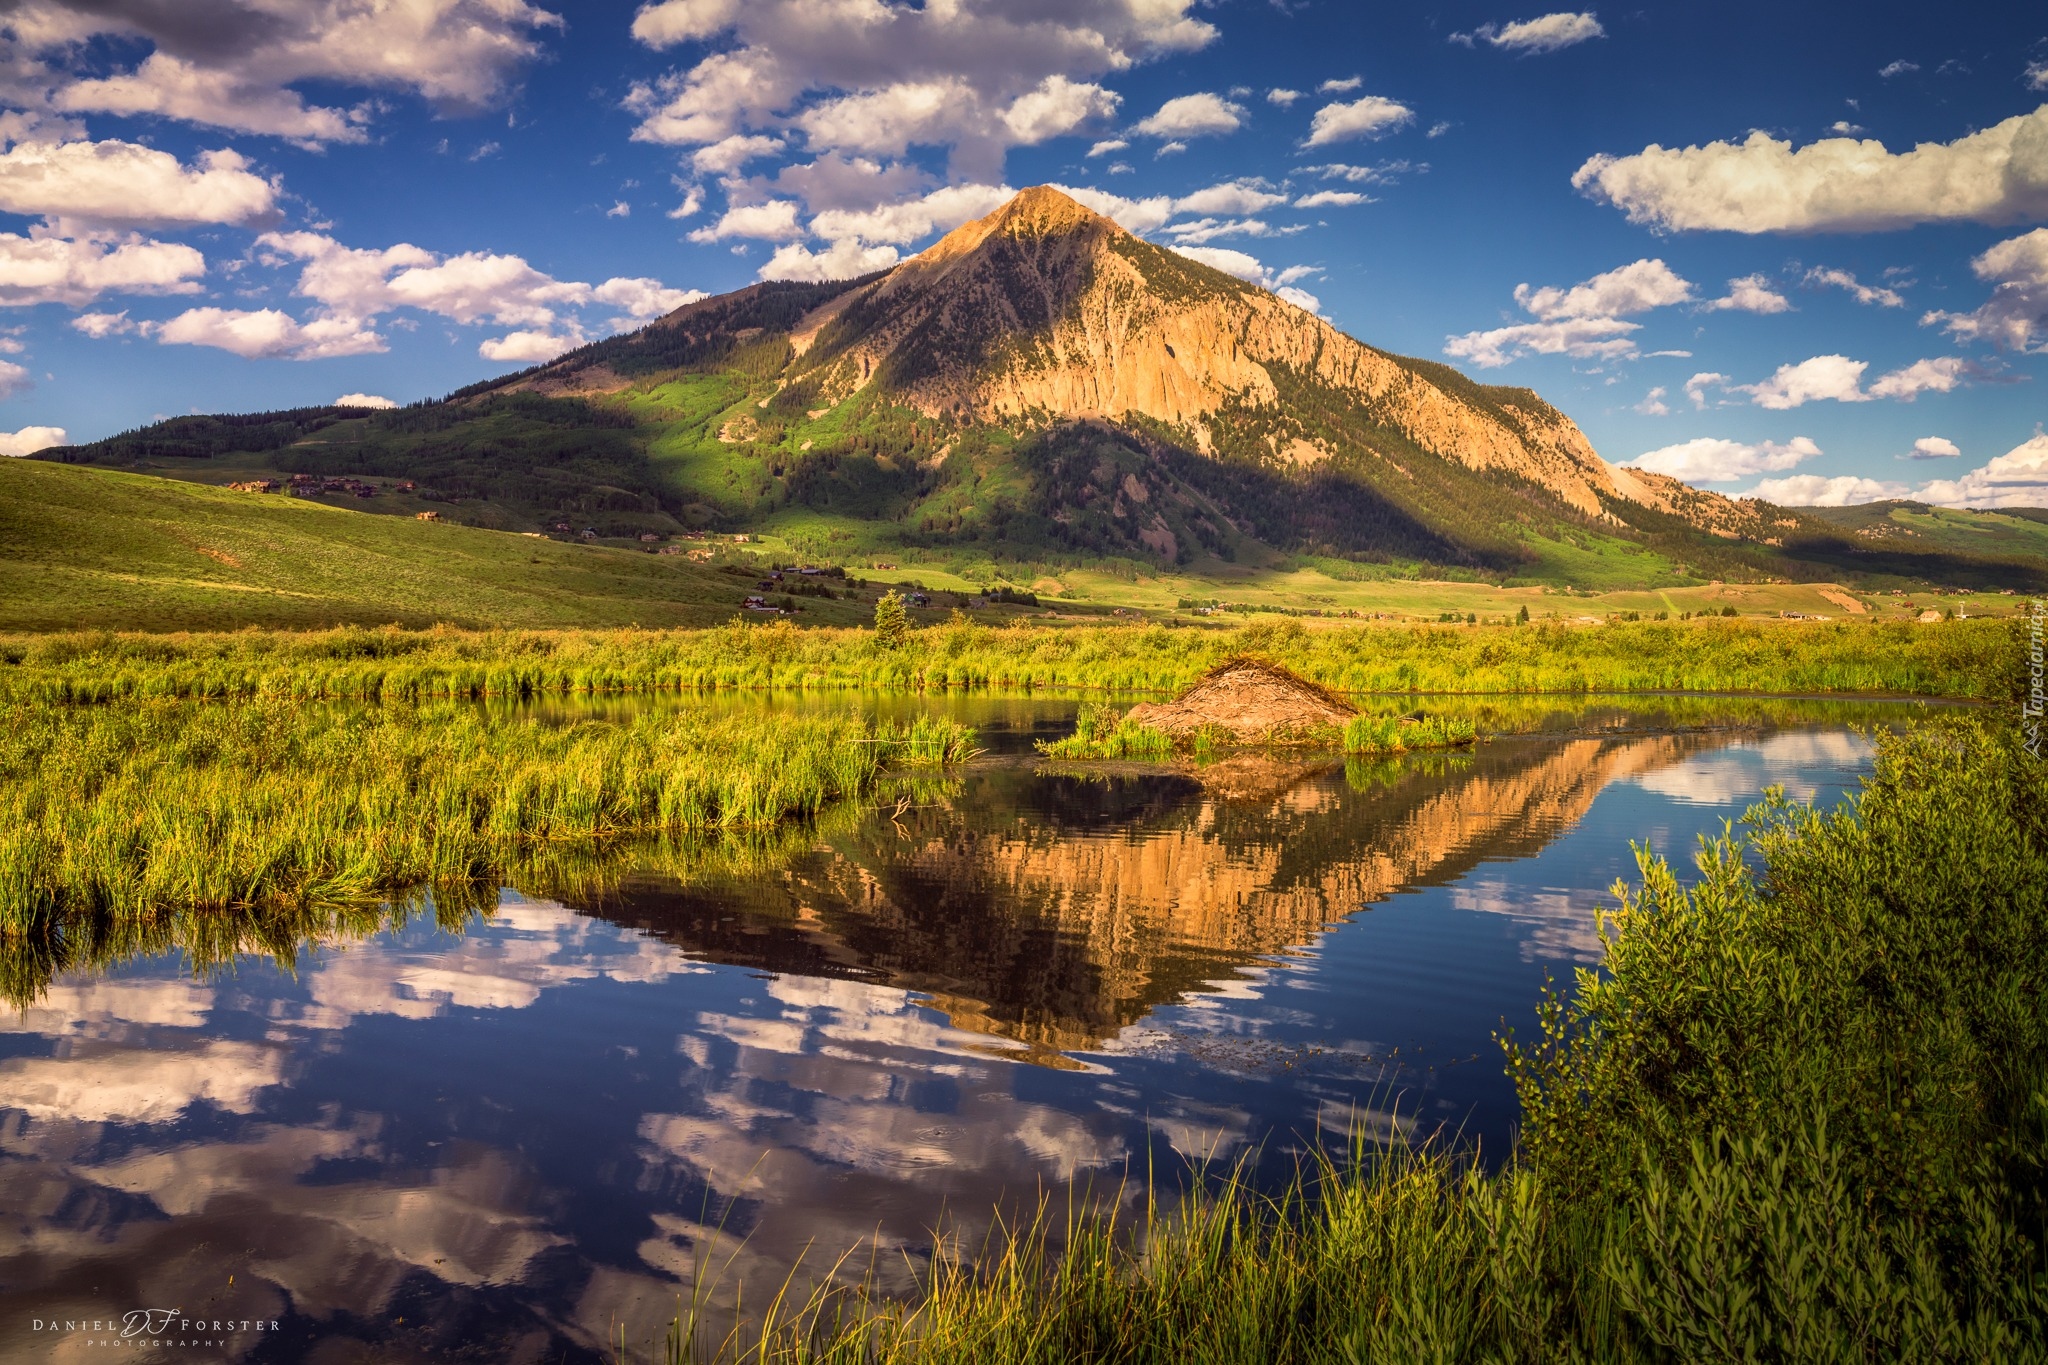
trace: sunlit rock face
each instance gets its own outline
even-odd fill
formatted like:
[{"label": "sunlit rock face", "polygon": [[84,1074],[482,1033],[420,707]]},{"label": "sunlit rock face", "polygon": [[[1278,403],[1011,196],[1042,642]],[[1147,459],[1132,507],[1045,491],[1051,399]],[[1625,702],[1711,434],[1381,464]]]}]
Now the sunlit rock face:
[{"label": "sunlit rock face", "polygon": [[[1148,243],[1048,186],[1025,190],[996,213],[962,226],[879,280],[827,302],[794,332],[802,352],[791,379],[813,378],[830,398],[879,382],[928,414],[1007,423],[1054,417],[1150,418],[1186,432],[1206,451],[1214,424],[1230,411],[1253,410],[1284,417],[1286,383],[1302,383],[1333,392],[1425,450],[1471,467],[1533,480],[1582,513],[1602,515],[1601,497],[1627,496],[1574,423],[1526,390],[1488,390],[1484,405],[1443,387],[1418,367],[1356,341],[1293,303]],[[1276,462],[1296,467],[1320,463],[1332,452],[1321,440],[1269,431],[1266,441]]]}]

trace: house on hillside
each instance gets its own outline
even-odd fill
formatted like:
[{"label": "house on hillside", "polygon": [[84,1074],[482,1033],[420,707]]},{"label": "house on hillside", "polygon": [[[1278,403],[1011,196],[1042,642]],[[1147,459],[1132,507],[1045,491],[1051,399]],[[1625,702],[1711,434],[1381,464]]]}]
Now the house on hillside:
[{"label": "house on hillside", "polygon": [[437,522],[441,521],[441,514],[437,511],[429,510],[416,513],[416,519],[423,522]]}]

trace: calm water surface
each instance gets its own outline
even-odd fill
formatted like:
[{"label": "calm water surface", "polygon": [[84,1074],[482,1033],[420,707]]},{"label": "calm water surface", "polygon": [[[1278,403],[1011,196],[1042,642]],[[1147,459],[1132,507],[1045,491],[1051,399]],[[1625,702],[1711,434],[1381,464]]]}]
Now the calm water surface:
[{"label": "calm water surface", "polygon": [[980,725],[989,753],[926,802],[849,815],[759,866],[684,879],[640,871],[577,903],[504,892],[495,912],[449,931],[428,915],[369,939],[301,948],[291,969],[258,955],[206,974],[176,953],[59,976],[23,1013],[0,1007],[0,1359],[101,1360],[116,1352],[84,1324],[151,1307],[238,1325],[232,1333],[173,1328],[162,1339],[210,1344],[120,1350],[117,1358],[273,1361],[610,1360],[606,1340],[655,1338],[697,1278],[727,1305],[857,1248],[882,1284],[905,1290],[942,1235],[974,1246],[996,1210],[1079,1185],[1108,1196],[1128,1177],[1250,1154],[1272,1173],[1308,1144],[1390,1124],[1450,1125],[1497,1154],[1515,1118],[1495,1031],[1530,1026],[1544,981],[1598,961],[1593,911],[1634,868],[1631,840],[1680,859],[1772,784],[1829,805],[1868,768],[1869,745],[1849,724],[1899,718],[1902,708],[1677,704],[1643,713],[1594,703],[1522,722],[1536,733],[1404,762],[1055,771],[1030,758],[1030,740],[1071,728],[1072,701],[957,698],[935,702]]}]

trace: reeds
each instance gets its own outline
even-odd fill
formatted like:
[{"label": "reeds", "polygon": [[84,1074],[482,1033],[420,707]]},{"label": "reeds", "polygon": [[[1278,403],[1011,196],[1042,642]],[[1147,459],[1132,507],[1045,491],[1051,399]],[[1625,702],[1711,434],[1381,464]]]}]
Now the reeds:
[{"label": "reeds", "polygon": [[889,770],[947,764],[971,752],[972,731],[932,717],[898,728],[842,712],[783,717],[650,716],[559,725],[457,703],[342,708],[267,699],[213,704],[158,700],[95,708],[26,707],[0,738],[0,933],[21,933],[43,920],[81,915],[142,916],[165,907],[314,906],[389,895],[410,888],[488,885],[523,869],[546,878],[596,848],[632,839],[755,832],[878,792]]},{"label": "reeds", "polygon": [[154,636],[98,633],[0,638],[0,701],[69,703],[160,697],[277,697],[409,700],[572,693],[737,688],[925,690],[961,686],[1179,692],[1230,654],[1258,652],[1319,684],[1347,693],[1591,693],[1671,690],[1913,695],[1994,700],[2011,696],[2022,674],[2021,632],[2014,621],[1986,619],[1922,626],[1893,622],[1642,622],[1590,627],[1551,625],[1303,628],[1296,622],[1222,630],[1139,627],[946,626],[910,631],[899,648],[878,650],[871,631],[745,624],[694,631],[471,632],[344,629],[324,632]]},{"label": "reeds", "polygon": [[1475,723],[1469,718],[1432,716],[1411,717],[1359,715],[1347,722],[1343,732],[1343,749],[1349,755],[1373,755],[1396,754],[1410,751],[1445,749],[1474,743],[1477,733]]},{"label": "reeds", "polygon": [[1175,755],[1175,743],[1168,734],[1127,718],[1118,709],[1087,703],[1079,709],[1075,733],[1055,741],[1037,741],[1035,748],[1048,757],[1058,759],[1128,760],[1158,762],[1170,761]]}]

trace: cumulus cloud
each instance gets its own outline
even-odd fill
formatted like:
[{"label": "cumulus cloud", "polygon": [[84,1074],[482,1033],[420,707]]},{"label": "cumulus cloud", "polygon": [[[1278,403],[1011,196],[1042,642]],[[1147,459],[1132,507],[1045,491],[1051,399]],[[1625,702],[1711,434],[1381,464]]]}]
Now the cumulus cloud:
[{"label": "cumulus cloud", "polygon": [[1718,142],[1672,150],[1655,144],[1630,156],[1595,155],[1573,175],[1573,185],[1590,197],[1622,209],[1631,222],[1673,230],[1719,230],[1745,233],[1883,230],[1933,222],[2005,223],[2048,215],[2048,105],[1948,143],[1926,143],[1896,154],[1875,139],[1829,138],[1799,148],[1759,130],[1740,143]]},{"label": "cumulus cloud", "polygon": [[1197,0],[1030,0],[1004,5],[821,4],[803,0],[664,0],[643,7],[633,23],[634,36],[652,48],[711,42],[716,49],[692,65],[631,88],[625,106],[639,118],[635,139],[673,145],[710,145],[738,133],[774,134],[793,125],[817,148],[895,153],[905,145],[930,145],[950,148],[956,177],[985,180],[999,178],[1003,149],[1073,133],[1114,112],[1117,98],[1092,80],[1163,54],[1197,50],[1215,39],[1215,27],[1191,16]]},{"label": "cumulus cloud", "polygon": [[829,241],[855,239],[867,243],[908,244],[938,231],[948,230],[994,211],[1016,194],[1008,185],[963,184],[944,187],[917,198],[863,210],[828,210],[813,217],[809,231]]},{"label": "cumulus cloud", "polygon": [[1176,200],[1175,211],[1182,213],[1207,214],[1253,214],[1288,201],[1288,195],[1262,180],[1247,178],[1217,184],[1191,193]]},{"label": "cumulus cloud", "polygon": [[1293,207],[1305,209],[1325,207],[1348,207],[1372,201],[1371,197],[1354,191],[1321,190],[1294,199]]},{"label": "cumulus cloud", "polygon": [[[0,68],[7,69],[16,97],[67,112],[149,115],[244,132],[278,136],[304,145],[367,141],[371,103],[342,108],[310,103],[294,86],[310,84],[413,92],[443,110],[477,109],[497,101],[518,66],[539,53],[538,32],[559,24],[558,16],[519,0],[410,0],[404,4],[366,4],[345,0],[212,0],[208,4],[74,3],[69,0],[22,0],[8,7],[8,29],[0,44]],[[90,78],[77,75],[75,53],[94,42],[126,54],[144,43],[150,49],[138,64]]]},{"label": "cumulus cloud", "polygon": [[736,134],[699,148],[691,154],[691,165],[698,173],[723,174],[735,171],[750,161],[780,152],[786,144],[783,138],[766,135]]},{"label": "cumulus cloud", "polygon": [[1236,131],[1243,125],[1244,107],[1211,93],[1202,92],[1169,99],[1153,114],[1133,125],[1130,131],[1143,136],[1178,139],[1190,137],[1225,135]]},{"label": "cumulus cloud", "polygon": [[1265,98],[1270,103],[1283,108],[1289,107],[1303,96],[1303,91],[1287,88],[1275,88],[1267,91]]},{"label": "cumulus cloud", "polygon": [[1761,273],[1728,280],[1729,294],[1702,305],[1709,310],[1726,311],[1730,310],[1764,314],[1776,314],[1789,311],[1791,306],[1787,297],[1772,288]]},{"label": "cumulus cloud", "polygon": [[673,289],[654,279],[641,277],[613,277],[591,290],[592,300],[623,310],[625,317],[615,320],[614,325],[621,328],[663,316],[683,306],[707,297],[706,291]]},{"label": "cumulus cloud", "polygon": [[1914,496],[1919,501],[1949,507],[1991,508],[2013,506],[2048,507],[2048,436],[2038,433],[2029,440],[1958,479],[1935,481],[1923,486]]},{"label": "cumulus cloud", "polygon": [[1786,443],[1765,442],[1753,444],[1718,438],[1700,438],[1650,451],[1624,463],[1624,467],[1643,469],[1689,482],[1729,482],[1762,473],[1787,470],[1808,459],[1819,456],[1823,452],[1811,438],[1799,436]]},{"label": "cumulus cloud", "polygon": [[1245,252],[1223,248],[1176,245],[1170,249],[1181,255],[1268,290],[1305,311],[1320,315],[1320,301],[1316,296],[1298,287],[1295,282],[1320,272],[1315,267],[1295,266],[1276,272],[1270,270],[1254,257]]},{"label": "cumulus cloud", "polygon": [[1128,149],[1130,144],[1126,139],[1117,138],[1097,141],[1089,149],[1085,155],[1089,158],[1095,158]]},{"label": "cumulus cloud", "polygon": [[127,141],[19,142],[0,155],[0,211],[43,218],[68,230],[140,229],[218,224],[261,226],[277,220],[276,185],[249,170],[250,162],[229,149],[202,153],[190,167],[170,154]]},{"label": "cumulus cloud", "polygon": [[1809,286],[1841,288],[1849,292],[1859,303],[1889,307],[1902,307],[1905,301],[1902,295],[1890,288],[1865,285],[1859,282],[1853,273],[1841,269],[1817,267],[1806,272],[1805,281]]},{"label": "cumulus cloud", "polygon": [[1651,388],[1642,400],[1634,406],[1633,410],[1643,415],[1656,416],[1668,416],[1671,410],[1665,401],[1667,389],[1661,385]]},{"label": "cumulus cloud", "polygon": [[1916,439],[1908,458],[1918,460],[1952,458],[1959,457],[1962,453],[1955,443],[1943,437],[1933,436]]},{"label": "cumulus cloud", "polygon": [[[75,240],[47,235],[26,237],[0,233],[0,306],[29,306],[51,302],[79,308],[108,293],[155,295],[196,293],[207,266],[200,252],[184,244],[135,239],[115,245],[102,240]],[[90,326],[114,327],[112,323],[79,326],[90,335],[97,335]]]},{"label": "cumulus cloud", "polygon": [[1910,402],[1923,392],[1947,393],[1962,385],[1968,373],[1966,362],[1956,357],[1927,358],[1878,377],[1866,391],[1860,381],[1869,363],[1834,353],[1779,367],[1772,377],[1756,384],[1729,386],[1729,392],[1747,394],[1756,405],[1770,410],[1788,410],[1812,401],[1862,402],[1886,398]]},{"label": "cumulus cloud", "polygon": [[1911,489],[1904,484],[1884,482],[1857,476],[1828,477],[1817,475],[1794,475],[1783,478],[1762,480],[1742,496],[1789,507],[1813,506],[1836,507],[1909,497]]},{"label": "cumulus cloud", "polygon": [[162,344],[208,346],[246,358],[311,360],[384,352],[384,339],[359,319],[340,317],[317,318],[303,324],[277,309],[227,310],[216,307],[191,309],[165,322],[141,324],[141,329]]},{"label": "cumulus cloud", "polygon": [[1696,409],[1704,409],[1707,405],[1707,394],[1710,389],[1727,385],[1731,377],[1718,372],[1699,372],[1690,377],[1683,386],[1687,396],[1693,403]]},{"label": "cumulus cloud", "polygon": [[69,443],[65,428],[46,426],[26,426],[13,433],[0,432],[0,457],[24,457],[44,449]]},{"label": "cumulus cloud", "polygon": [[1317,87],[1318,93],[1326,94],[1347,93],[1359,89],[1363,84],[1363,77],[1353,76],[1346,78],[1335,78],[1323,81]]},{"label": "cumulus cloud", "polygon": [[1375,138],[1384,136],[1412,122],[1415,116],[1413,110],[1393,100],[1379,96],[1365,96],[1355,101],[1325,105],[1312,116],[1310,133],[1304,145],[1313,147],[1360,138]]},{"label": "cumulus cloud", "polygon": [[394,401],[385,397],[359,392],[352,392],[342,395],[334,400],[334,406],[381,410],[396,409],[399,405]]},{"label": "cumulus cloud", "polygon": [[1446,338],[1445,353],[1485,368],[1499,367],[1522,354],[1560,354],[1583,359],[1618,359],[1636,354],[1632,334],[1641,328],[1625,316],[1692,300],[1694,287],[1659,259],[1642,259],[1569,287],[1518,285],[1513,293],[1518,305],[1539,320]]},{"label": "cumulus cloud", "polygon": [[2048,347],[2048,229],[2038,229],[1997,244],[1972,260],[1972,269],[1978,278],[1994,286],[1991,298],[1977,309],[1966,313],[1931,311],[1922,318],[1923,325],[1939,325],[1957,340],[1984,341],[2018,352],[2033,352]]},{"label": "cumulus cloud", "polygon": [[798,242],[780,247],[759,273],[762,280],[815,281],[854,278],[891,267],[899,261],[899,253],[894,246],[865,244],[856,239],[849,238],[834,243],[825,251],[815,252]]},{"label": "cumulus cloud", "polygon": [[798,222],[798,204],[792,200],[770,200],[762,203],[730,207],[714,224],[690,232],[689,237],[692,242],[707,243],[736,237],[770,241],[793,241],[803,237],[806,231]]},{"label": "cumulus cloud", "polygon": [[1501,49],[1524,54],[1549,53],[1606,35],[1593,12],[1559,12],[1503,25],[1484,25],[1468,34],[1452,34],[1452,40],[1471,47],[1475,39]]},{"label": "cumulus cloud", "polygon": [[581,336],[559,336],[547,331],[522,329],[498,338],[485,339],[477,349],[481,358],[501,363],[535,364],[550,361],[582,344]]},{"label": "cumulus cloud", "polygon": [[70,324],[74,329],[96,340],[103,339],[109,336],[129,333],[136,330],[136,324],[131,321],[125,310],[117,313],[93,312],[83,313],[71,319]]}]

